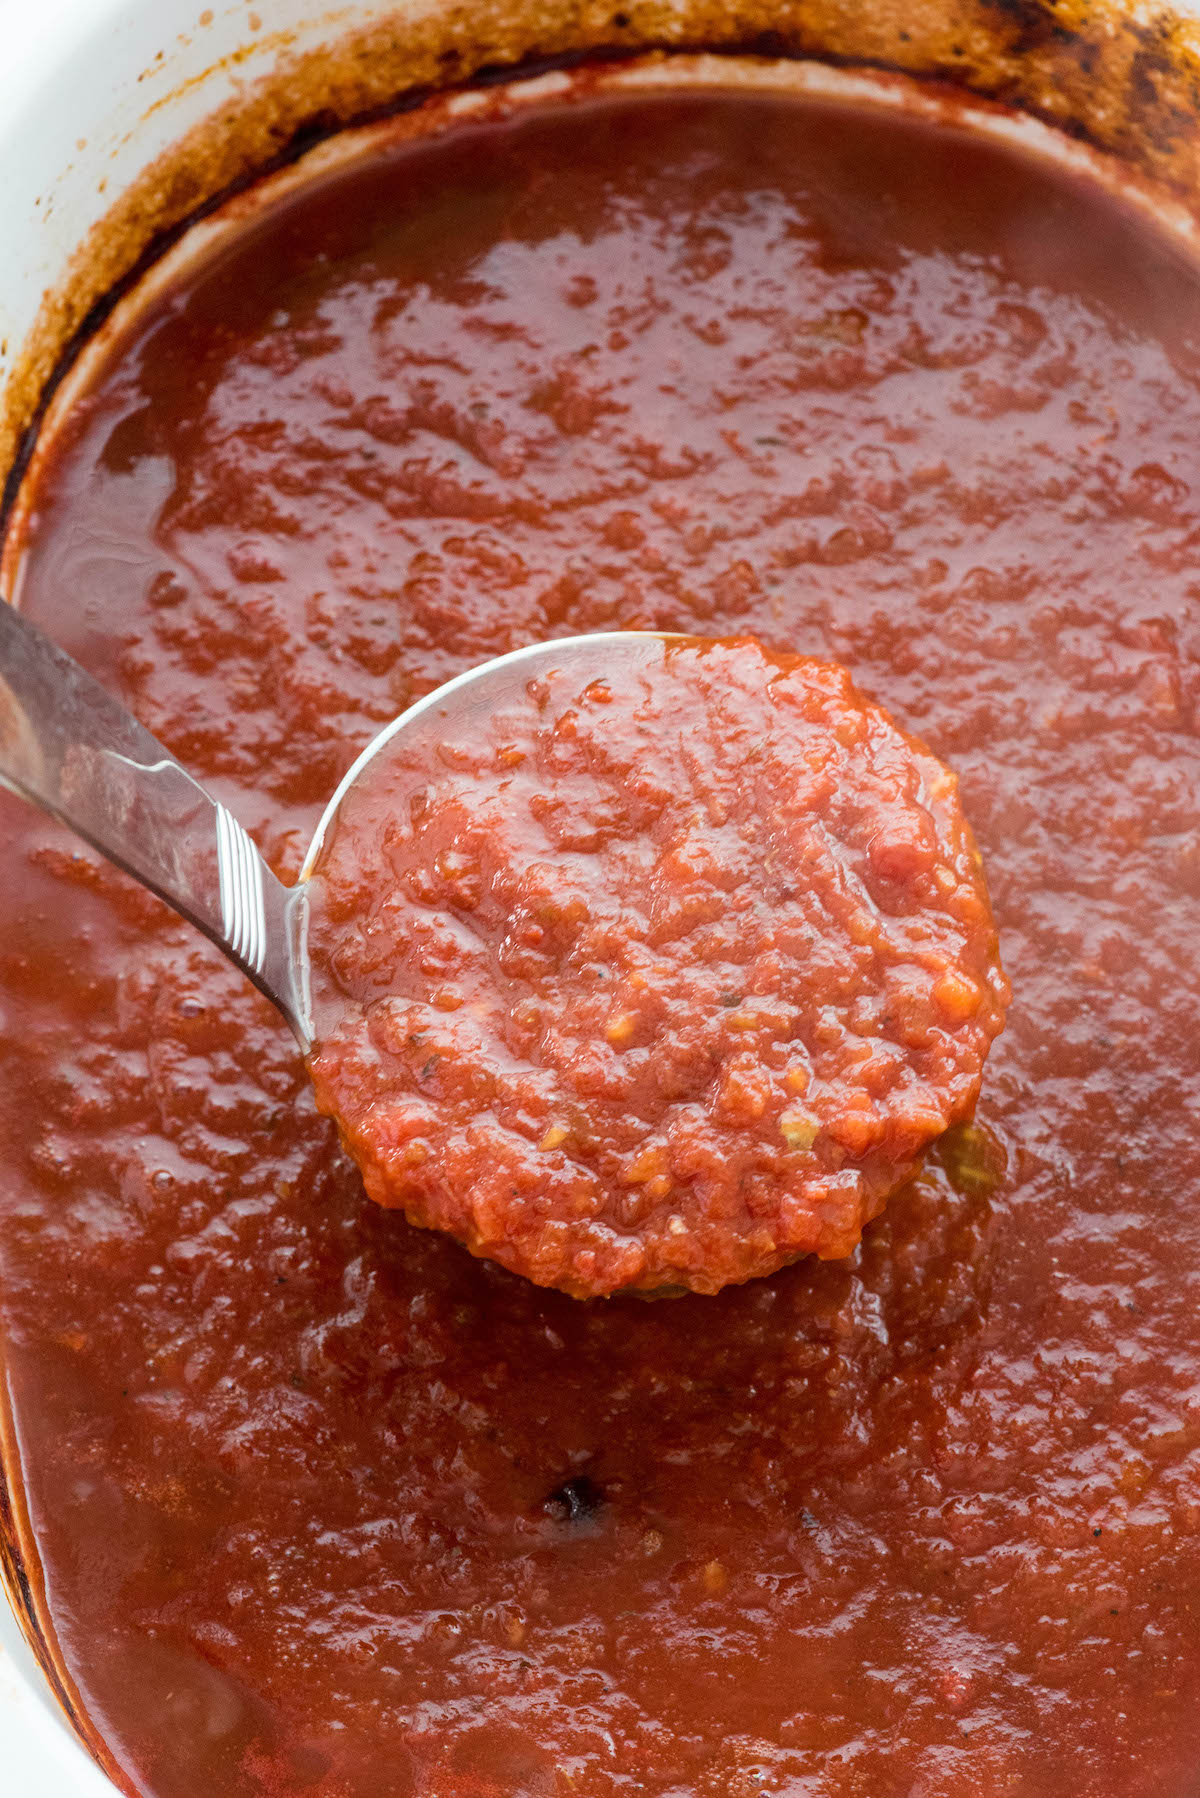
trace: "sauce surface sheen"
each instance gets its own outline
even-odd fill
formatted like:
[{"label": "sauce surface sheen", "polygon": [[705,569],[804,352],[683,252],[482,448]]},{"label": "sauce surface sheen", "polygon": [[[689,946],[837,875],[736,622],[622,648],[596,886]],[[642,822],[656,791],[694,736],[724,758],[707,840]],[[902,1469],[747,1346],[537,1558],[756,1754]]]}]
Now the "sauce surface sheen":
[{"label": "sauce surface sheen", "polygon": [[285,205],[153,312],[113,359],[44,466],[29,523],[20,601],[236,809],[281,872],[294,874],[321,806],[354,752],[409,699],[482,657],[549,635],[640,623],[836,659],[955,770],[984,858],[1015,997],[975,1126],[952,1137],[843,1264],[810,1261],[715,1297],[585,1304],[539,1289],[367,1203],[280,1022],[204,944],[61,832],[5,798],[0,934],[0,1322],[27,1497],[61,1652],[131,1789],[164,1798],[541,1798],[958,1797],[1185,1798],[1200,1776],[1200,1050],[1196,962],[1200,491],[1199,280],[1163,239],[1072,179],[946,130],[828,104],[712,95],[578,100],[400,149]]}]

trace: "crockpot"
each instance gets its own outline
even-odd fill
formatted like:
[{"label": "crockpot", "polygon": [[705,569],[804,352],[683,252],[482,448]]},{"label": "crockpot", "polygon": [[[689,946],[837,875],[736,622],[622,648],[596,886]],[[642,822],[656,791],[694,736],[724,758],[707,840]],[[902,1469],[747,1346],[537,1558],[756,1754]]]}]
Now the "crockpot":
[{"label": "crockpot", "polygon": [[[1128,181],[1194,232],[1200,219],[1200,0],[1173,13],[1081,0],[878,0],[871,6],[828,0],[614,0],[549,0],[412,0],[407,6],[354,4],[320,7],[307,0],[69,0],[0,0],[0,475],[11,493],[41,405],[75,346],[103,314],[105,300],[212,198],[291,156],[322,133],[480,74],[589,53],[699,46],[904,71],[923,80],[933,104],[949,82],[1013,113],[1064,128],[1085,150],[1118,159]],[[4,1798],[100,1798],[114,1789],[89,1750],[89,1723],[77,1714],[69,1681],[39,1629],[39,1575],[18,1491],[0,1492],[0,1564],[10,1604],[0,1603],[0,1728]],[[15,1465],[11,1429],[0,1407],[8,1466]]]}]

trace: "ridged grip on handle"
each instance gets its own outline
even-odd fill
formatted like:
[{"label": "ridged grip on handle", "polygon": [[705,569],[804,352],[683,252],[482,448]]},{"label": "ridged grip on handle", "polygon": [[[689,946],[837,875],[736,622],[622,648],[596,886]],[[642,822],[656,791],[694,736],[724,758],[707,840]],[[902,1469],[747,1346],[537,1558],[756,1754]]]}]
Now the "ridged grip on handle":
[{"label": "ridged grip on handle", "polygon": [[304,1048],[308,1046],[307,1014],[294,951],[294,894],[271,874],[242,826],[98,682],[9,605],[0,600],[0,783],[58,818],[118,866],[138,878],[220,946],[284,1013]]}]

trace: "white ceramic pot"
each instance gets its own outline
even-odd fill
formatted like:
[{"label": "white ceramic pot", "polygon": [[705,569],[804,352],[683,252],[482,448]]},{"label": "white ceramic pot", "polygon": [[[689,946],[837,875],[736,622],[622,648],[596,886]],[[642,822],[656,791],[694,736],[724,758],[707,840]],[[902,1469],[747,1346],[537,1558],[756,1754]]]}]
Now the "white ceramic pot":
[{"label": "white ceramic pot", "polygon": [[[411,21],[414,32],[445,0],[322,5],[318,0],[172,0],[0,0],[0,393],[5,387],[49,292],[58,289],[76,247],[157,157],[277,65],[384,19]],[[103,1798],[114,1790],[70,1729],[9,1609],[0,1599],[0,1798]],[[827,13],[826,42],[840,57],[858,50],[871,57],[876,8],[846,9],[835,0],[742,0],[743,7],[783,17],[806,46],[815,14]],[[1200,191],[1200,132],[1157,135],[1150,118],[1143,140],[1150,147],[1137,158],[1155,175],[1168,163],[1182,190]],[[609,17],[602,0],[545,0],[545,17],[562,13],[558,44],[601,39]],[[1058,86],[1042,75],[1032,52],[1025,92],[1051,114],[1080,107],[1079,93],[1069,98],[1070,68]],[[936,64],[933,14],[958,8],[968,14],[981,0],[924,0],[910,12],[929,26],[929,66]],[[1125,113],[1096,104],[1097,135],[1117,144]],[[1125,80],[1119,36],[1098,37],[1101,57]],[[682,39],[689,36],[688,11],[704,0],[670,0]],[[896,52],[905,34],[874,46],[876,60],[913,60]],[[884,9],[894,34],[907,17],[903,5]],[[1200,18],[1200,0],[1177,0],[1176,10]]]}]

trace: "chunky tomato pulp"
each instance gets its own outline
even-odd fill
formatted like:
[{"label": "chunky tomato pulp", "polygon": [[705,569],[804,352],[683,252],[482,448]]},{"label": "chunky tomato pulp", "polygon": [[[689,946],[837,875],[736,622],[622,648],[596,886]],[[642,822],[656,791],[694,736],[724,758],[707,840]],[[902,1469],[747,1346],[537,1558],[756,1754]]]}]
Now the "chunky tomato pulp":
[{"label": "chunky tomato pulp", "polygon": [[336,1118],[372,1197],[532,1279],[588,1298],[623,1290],[717,1290],[807,1255],[845,1256],[933,1139],[971,1112],[1007,995],[978,857],[949,771],[827,662],[766,653],[757,642],[629,634],[585,640],[586,666],[570,647],[460,712],[435,700],[370,760],[341,805],[305,894],[318,1044],[309,1064],[320,1108]]},{"label": "chunky tomato pulp", "polygon": [[581,1303],[500,1269],[366,1201],[283,1026],[235,974],[148,898],[16,801],[3,803],[0,1317],[23,1490],[61,1657],[129,1790],[170,1798],[568,1795],[1185,1798],[1200,1776],[1200,973],[1196,972],[1200,482],[1199,279],[1167,243],[1082,182],[952,132],[865,110],[740,94],[588,98],[382,152],[279,207],[120,340],[37,477],[19,599],[233,805],[288,874],[348,759],[405,701],[475,660],[539,636],[640,623],[834,658],[956,770],[985,861],[1015,998],[972,1126],[954,1132],[842,1263],[811,1260],[712,1297]]}]

